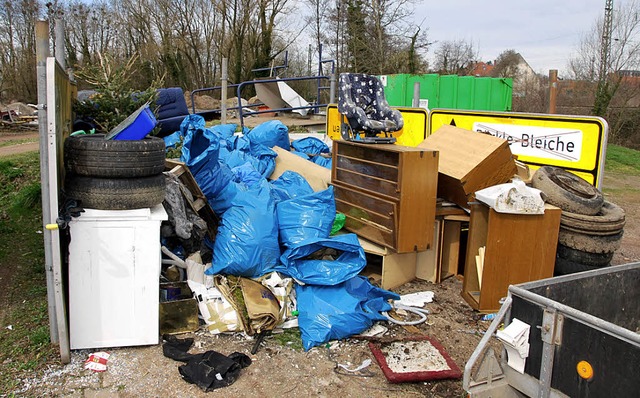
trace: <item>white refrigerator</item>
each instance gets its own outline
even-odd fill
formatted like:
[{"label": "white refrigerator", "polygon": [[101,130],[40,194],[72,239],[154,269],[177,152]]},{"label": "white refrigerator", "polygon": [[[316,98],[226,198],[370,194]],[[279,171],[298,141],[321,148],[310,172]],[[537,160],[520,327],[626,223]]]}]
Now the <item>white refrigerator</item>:
[{"label": "white refrigerator", "polygon": [[99,348],[157,344],[159,340],[159,278],[161,266],[160,233],[160,223],[168,218],[162,204],[155,207],[130,210],[102,210],[88,209],[70,222],[69,267],[69,329],[71,349]]}]

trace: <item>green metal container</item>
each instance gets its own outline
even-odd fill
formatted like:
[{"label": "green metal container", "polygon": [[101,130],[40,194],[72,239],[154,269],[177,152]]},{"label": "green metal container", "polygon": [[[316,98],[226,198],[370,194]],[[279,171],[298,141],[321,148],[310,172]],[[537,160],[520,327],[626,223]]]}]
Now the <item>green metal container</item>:
[{"label": "green metal container", "polygon": [[442,108],[473,110],[509,111],[512,107],[512,78],[497,78],[449,75],[427,74],[418,75],[402,74],[380,76],[385,88],[385,97],[391,106],[411,107],[413,100],[414,86],[416,82],[420,83],[420,94],[421,106],[429,107],[427,109]]}]

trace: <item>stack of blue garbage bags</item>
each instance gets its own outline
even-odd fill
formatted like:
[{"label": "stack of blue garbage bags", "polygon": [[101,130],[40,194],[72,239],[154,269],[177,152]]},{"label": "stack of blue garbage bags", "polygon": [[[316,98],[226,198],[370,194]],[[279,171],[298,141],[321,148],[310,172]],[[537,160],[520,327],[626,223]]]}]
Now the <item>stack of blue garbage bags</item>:
[{"label": "stack of blue garbage bags", "polygon": [[333,187],[315,192],[301,175],[293,171],[287,171],[274,180],[268,180],[275,168],[276,152],[270,148],[277,146],[304,157],[317,158],[316,162],[326,167],[332,167],[323,155],[330,152],[328,146],[318,138],[310,137],[290,143],[288,128],[278,120],[267,122],[236,135],[237,126],[233,124],[206,127],[204,119],[197,115],[189,115],[182,123],[179,131],[165,138],[168,147],[179,139],[183,142],[180,160],[187,165],[212,208],[220,219],[215,240],[206,242],[213,251],[212,265],[205,272],[210,275],[229,275],[257,278],[275,271],[295,280],[299,327],[305,351],[334,339],[342,339],[366,330],[376,321],[388,319],[380,313],[391,310],[390,300],[400,299],[397,294],[376,287],[359,274],[366,265],[364,251],[355,234],[330,235],[336,214]]}]

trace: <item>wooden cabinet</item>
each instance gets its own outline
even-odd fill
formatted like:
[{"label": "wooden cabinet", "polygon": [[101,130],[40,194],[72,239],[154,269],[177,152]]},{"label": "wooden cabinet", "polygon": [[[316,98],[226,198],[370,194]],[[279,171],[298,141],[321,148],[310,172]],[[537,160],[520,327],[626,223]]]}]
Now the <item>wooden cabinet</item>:
[{"label": "wooden cabinet", "polygon": [[507,295],[509,285],[553,277],[561,211],[559,208],[549,205],[545,205],[545,213],[541,215],[511,214],[500,213],[481,203],[472,203],[464,273],[462,296],[473,308],[482,312],[496,312],[500,307],[499,300]]},{"label": "wooden cabinet", "polygon": [[438,168],[438,152],[434,151],[397,145],[363,144],[346,141],[334,141],[333,145],[332,174],[337,210],[346,215],[345,228],[371,241],[400,253],[422,251],[429,248],[433,238],[433,228],[435,216]]}]

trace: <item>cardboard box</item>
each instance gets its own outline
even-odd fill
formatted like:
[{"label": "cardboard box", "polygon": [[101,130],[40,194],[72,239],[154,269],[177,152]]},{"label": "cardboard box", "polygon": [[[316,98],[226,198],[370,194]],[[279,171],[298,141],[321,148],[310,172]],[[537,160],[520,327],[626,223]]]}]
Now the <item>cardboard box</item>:
[{"label": "cardboard box", "polygon": [[176,334],[197,331],[199,327],[198,310],[198,304],[195,298],[192,297],[192,292],[187,283],[187,282],[160,283],[159,323],[160,334]]},{"label": "cardboard box", "polygon": [[491,186],[507,182],[517,173],[515,161],[506,140],[489,135],[447,125],[443,125],[436,131],[421,143],[417,147],[439,151],[438,196],[468,209],[468,202],[473,201],[475,191]]}]

